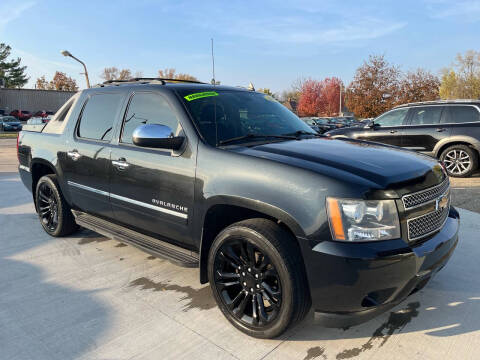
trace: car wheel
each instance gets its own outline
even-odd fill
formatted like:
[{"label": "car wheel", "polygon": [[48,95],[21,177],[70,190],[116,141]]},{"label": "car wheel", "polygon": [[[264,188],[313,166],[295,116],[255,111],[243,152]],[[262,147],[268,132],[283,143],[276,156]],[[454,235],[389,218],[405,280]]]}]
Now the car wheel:
[{"label": "car wheel", "polygon": [[477,169],[478,165],[478,156],[477,152],[473,149],[465,145],[459,144],[448,147],[441,153],[440,159],[443,163],[449,176],[456,177],[468,177]]},{"label": "car wheel", "polygon": [[225,316],[236,328],[251,336],[259,338],[272,338],[281,334],[289,327],[303,319],[309,310],[311,303],[310,296],[301,254],[295,239],[288,232],[272,221],[265,219],[250,219],[230,225],[219,234],[210,248],[208,266],[209,281],[217,304]]},{"label": "car wheel", "polygon": [[66,236],[74,232],[78,229],[78,225],[76,224],[71,210],[60,191],[57,180],[55,175],[48,175],[41,177],[36,186],[35,199],[36,207],[40,222],[45,231],[50,235],[56,237]]}]

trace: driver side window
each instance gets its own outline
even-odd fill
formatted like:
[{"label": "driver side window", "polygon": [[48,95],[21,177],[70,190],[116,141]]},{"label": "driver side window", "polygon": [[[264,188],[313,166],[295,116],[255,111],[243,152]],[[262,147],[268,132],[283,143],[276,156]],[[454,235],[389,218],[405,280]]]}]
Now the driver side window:
[{"label": "driver side window", "polygon": [[145,124],[159,124],[167,126],[171,128],[174,134],[178,134],[179,130],[179,122],[166,100],[162,96],[157,94],[144,92],[145,93],[139,92],[140,93],[135,93],[130,101],[123,125],[123,128],[120,140],[122,143],[133,144],[132,135],[134,130],[139,126]]},{"label": "driver side window", "polygon": [[407,114],[408,110],[408,108],[403,108],[401,109],[393,110],[382,115],[376,119],[375,118],[374,123],[379,125],[383,127],[394,126],[401,126],[403,123]]}]

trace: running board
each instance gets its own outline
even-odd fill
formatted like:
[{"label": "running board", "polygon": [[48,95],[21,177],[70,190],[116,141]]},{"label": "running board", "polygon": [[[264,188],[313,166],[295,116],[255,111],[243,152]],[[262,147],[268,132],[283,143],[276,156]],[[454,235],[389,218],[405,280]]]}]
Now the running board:
[{"label": "running board", "polygon": [[199,261],[198,254],[191,251],[140,233],[91,215],[77,211],[72,211],[75,217],[76,223],[81,226],[118,241],[123,242],[136,247],[154,256],[165,259],[179,266],[193,268],[199,266]]}]

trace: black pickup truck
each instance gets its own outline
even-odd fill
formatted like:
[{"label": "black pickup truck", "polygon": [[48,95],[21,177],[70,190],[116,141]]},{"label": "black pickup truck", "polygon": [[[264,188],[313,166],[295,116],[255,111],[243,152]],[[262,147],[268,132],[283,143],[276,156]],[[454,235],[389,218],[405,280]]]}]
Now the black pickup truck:
[{"label": "black pickup truck", "polygon": [[26,187],[32,192],[41,225],[51,236],[67,236],[81,226],[132,245],[182,266],[199,268],[201,284],[209,282],[219,308],[234,326],[253,337],[273,338],[302,319],[312,306],[326,326],[346,326],[360,323],[394,306],[419,289],[448,261],[458,241],[459,214],[450,204],[449,180],[441,164],[432,158],[406,150],[359,140],[333,139],[316,134],[300,119],[268,95],[240,88],[158,79],[133,79],[125,82],[113,82],[82,91],[70,99],[43,129],[30,132],[28,126],[18,136],[19,173]]}]

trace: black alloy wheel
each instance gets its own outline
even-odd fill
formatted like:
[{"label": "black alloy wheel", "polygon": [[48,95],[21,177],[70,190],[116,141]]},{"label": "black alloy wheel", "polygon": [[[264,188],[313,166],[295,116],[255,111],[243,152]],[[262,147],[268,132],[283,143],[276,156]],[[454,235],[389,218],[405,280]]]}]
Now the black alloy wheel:
[{"label": "black alloy wheel", "polygon": [[230,240],[222,245],[215,262],[215,285],[225,305],[239,321],[254,327],[261,327],[270,323],[278,316],[282,303],[282,291],[280,279],[276,269],[268,257],[248,240],[239,238]]},{"label": "black alloy wheel", "polygon": [[207,268],[210,285],[217,304],[227,319],[239,330],[251,336],[259,338],[274,338],[303,319],[310,309],[311,299],[302,256],[297,240],[292,234],[278,224],[268,219],[256,218],[237,222],[227,227],[218,234],[210,247]]},{"label": "black alloy wheel", "polygon": [[35,203],[40,222],[45,231],[50,235],[56,237],[66,236],[74,232],[79,228],[75,221],[74,217],[68,204],[65,200],[60,190],[56,176],[52,174],[53,175],[46,175],[40,178],[36,186],[35,193]]},{"label": "black alloy wheel", "polygon": [[38,213],[43,227],[50,232],[54,233],[58,226],[58,201],[56,197],[54,192],[49,183],[43,181],[38,188],[38,201],[37,205],[38,209]]}]

